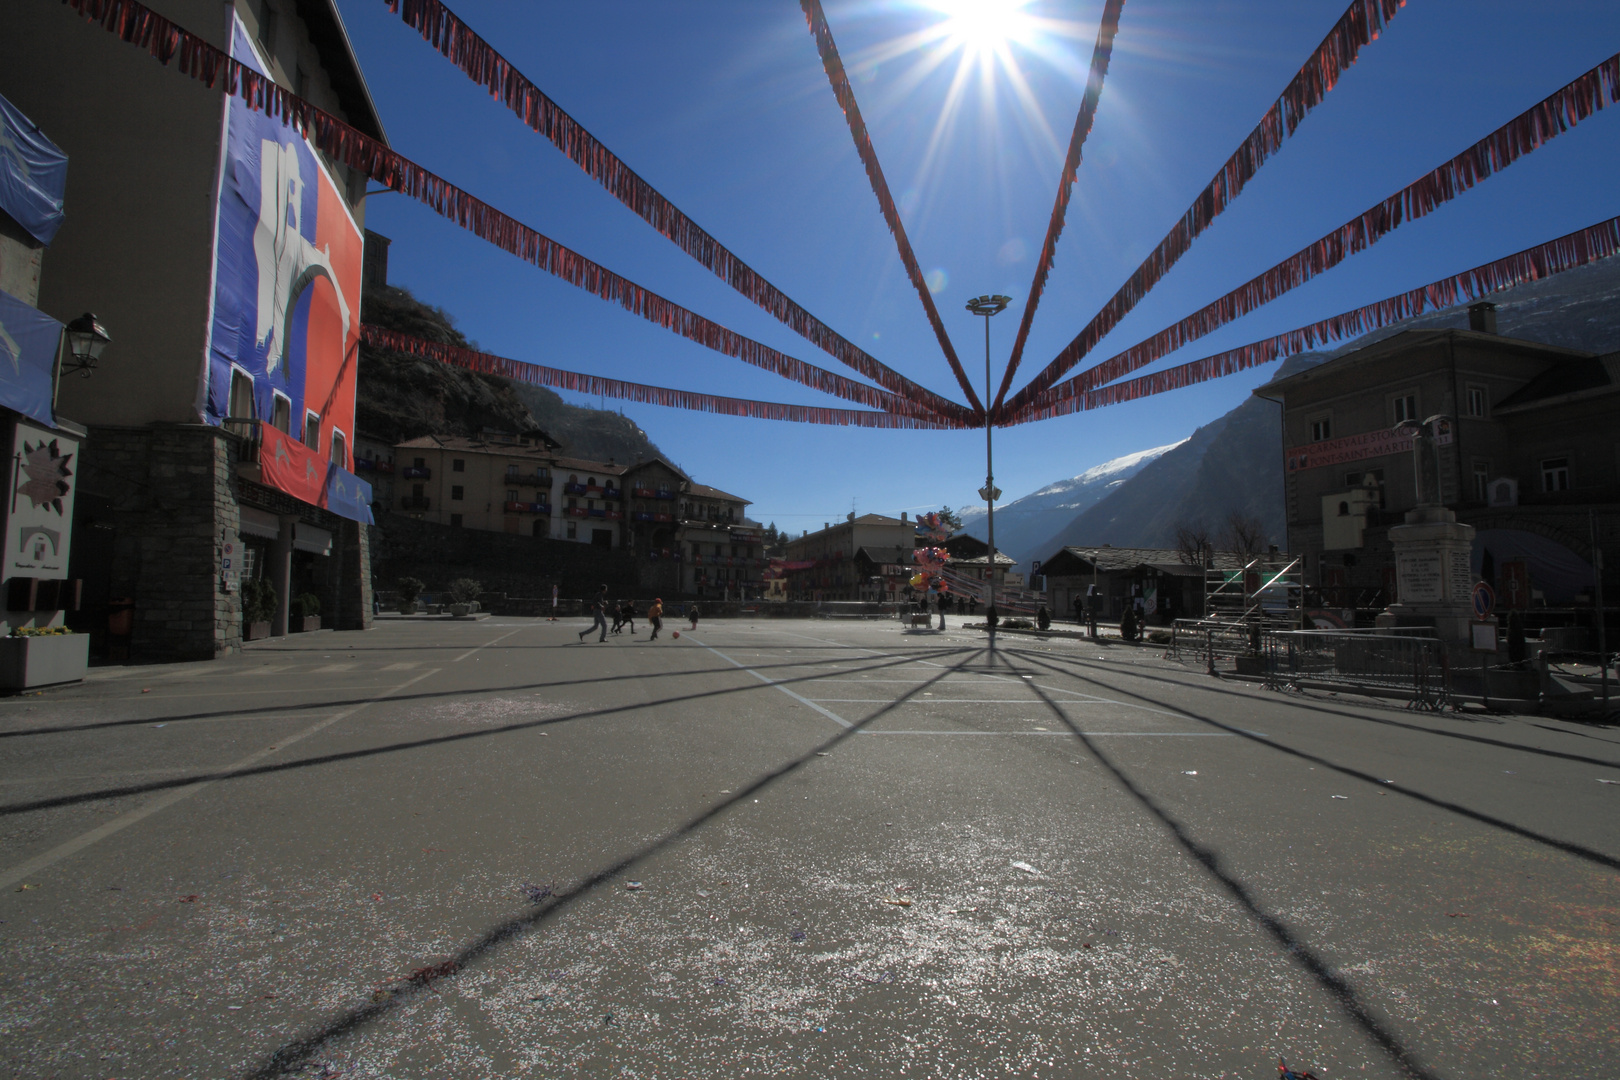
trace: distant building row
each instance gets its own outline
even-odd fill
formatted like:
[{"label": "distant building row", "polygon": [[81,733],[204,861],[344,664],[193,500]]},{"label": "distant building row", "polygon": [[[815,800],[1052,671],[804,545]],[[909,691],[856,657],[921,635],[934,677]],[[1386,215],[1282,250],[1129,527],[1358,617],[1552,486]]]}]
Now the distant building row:
[{"label": "distant building row", "polygon": [[640,558],[678,561],[681,592],[692,595],[755,599],[763,592],[766,564],[761,526],[745,516],[749,500],[694,482],[675,466],[657,457],[627,465],[569,457],[560,443],[538,430],[520,434],[487,432],[477,438],[425,436],[390,446],[361,437],[356,446],[356,471],[371,480],[377,508],[448,526],[499,532],[627,550]]}]

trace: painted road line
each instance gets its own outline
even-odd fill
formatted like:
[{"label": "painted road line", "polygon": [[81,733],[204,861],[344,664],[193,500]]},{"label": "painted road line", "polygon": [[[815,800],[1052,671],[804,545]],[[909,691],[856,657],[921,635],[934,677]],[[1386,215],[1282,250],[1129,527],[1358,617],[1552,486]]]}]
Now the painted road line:
[{"label": "painted road line", "polygon": [[482,644],[453,659],[452,663],[460,662],[472,656],[480,650],[494,645],[530,627],[522,626]]},{"label": "painted road line", "polygon": [[375,697],[334,714],[328,718],[297,733],[277,740],[275,744],[252,754],[227,767],[226,775],[213,777],[166,793],[105,823],[18,865],[0,871],[0,890],[8,889],[44,869],[156,813],[199,793],[235,773],[252,767],[273,753],[277,753],[360,711],[369,705],[387,698],[442,670],[435,667]]},{"label": "painted road line", "polygon": [[308,672],[310,674],[320,674],[346,672],[352,670],[359,665],[348,661],[347,663],[336,663],[317,667]]},{"label": "painted road line", "polygon": [[715,648],[687,635],[687,639],[751,675],[763,683],[773,687],[809,708],[847,729],[853,727],[852,723],[813,701],[800,695],[782,684],[750,668]]},{"label": "painted road line", "polygon": [[405,661],[388,664],[379,669],[385,672],[398,672],[414,670],[421,666],[422,661]]},{"label": "painted road line", "polygon": [[[1042,730],[1009,731],[917,730],[881,730],[861,729],[860,735],[899,735],[990,736],[1031,736],[1054,735],[1070,736],[1076,734],[1066,729],[1046,731]],[[1077,734],[1086,737],[1187,737],[1236,738],[1236,734],[1221,732],[1103,732],[1083,731]]]}]

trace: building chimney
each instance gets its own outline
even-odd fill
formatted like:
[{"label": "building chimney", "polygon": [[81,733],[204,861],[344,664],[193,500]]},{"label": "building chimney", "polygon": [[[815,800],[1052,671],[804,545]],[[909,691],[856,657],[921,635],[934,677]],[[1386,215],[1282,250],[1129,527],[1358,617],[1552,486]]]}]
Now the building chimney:
[{"label": "building chimney", "polygon": [[1481,301],[1468,306],[1469,330],[1483,333],[1498,334],[1497,321],[1497,306],[1493,303],[1486,301]]},{"label": "building chimney", "polygon": [[830,522],[824,522],[824,527],[823,525],[824,531],[830,528]]},{"label": "building chimney", "polygon": [[901,511],[900,515],[900,519],[903,524],[907,521],[907,512]]}]

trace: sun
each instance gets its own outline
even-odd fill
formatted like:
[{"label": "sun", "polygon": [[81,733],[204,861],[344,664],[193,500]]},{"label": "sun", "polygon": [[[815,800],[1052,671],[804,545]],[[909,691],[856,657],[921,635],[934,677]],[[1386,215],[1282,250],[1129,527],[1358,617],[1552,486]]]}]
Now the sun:
[{"label": "sun", "polygon": [[1023,11],[1030,0],[931,0],[929,5],[945,17],[940,28],[948,48],[976,54],[996,53],[1013,43],[1023,43],[1033,33],[1035,20]]}]

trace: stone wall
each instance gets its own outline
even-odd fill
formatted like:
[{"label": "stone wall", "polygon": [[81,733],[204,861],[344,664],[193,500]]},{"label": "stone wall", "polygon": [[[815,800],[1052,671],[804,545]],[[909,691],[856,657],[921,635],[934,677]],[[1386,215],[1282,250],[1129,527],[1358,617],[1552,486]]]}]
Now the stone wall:
[{"label": "stone wall", "polygon": [[221,547],[227,532],[240,534],[241,505],[292,515],[334,533],[332,554],[318,561],[313,588],[321,600],[324,626],[363,630],[371,625],[371,574],[365,527],[236,476],[243,443],[238,436],[213,426],[160,424],[140,427],[93,426],[81,447],[76,502],[74,576],[85,579],[86,607],[68,622],[91,633],[96,654],[106,654],[108,602],[128,597],[134,607],[128,659],[139,661],[207,660],[240,648],[242,641],[241,594],[222,591]]},{"label": "stone wall", "polygon": [[[658,565],[625,551],[566,541],[442,525],[384,512],[371,531],[372,564],[378,589],[392,590],[401,577],[415,577],[425,582],[429,594],[443,593],[457,577],[479,580],[487,591],[549,600],[554,583],[563,597],[592,596],[604,582],[614,597],[652,597],[662,585]],[[673,583],[674,561],[662,567]]]}]

